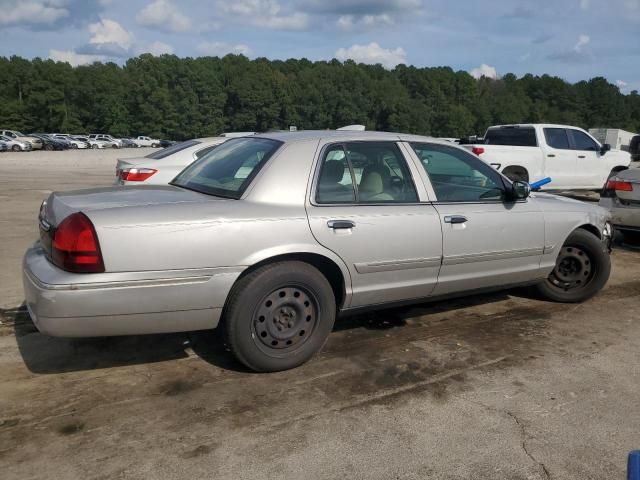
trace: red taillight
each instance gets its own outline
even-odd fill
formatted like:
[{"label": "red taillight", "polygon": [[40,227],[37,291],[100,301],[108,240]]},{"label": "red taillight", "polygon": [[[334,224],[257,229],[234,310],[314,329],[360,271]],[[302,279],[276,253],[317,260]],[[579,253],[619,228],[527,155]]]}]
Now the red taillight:
[{"label": "red taillight", "polygon": [[626,191],[633,191],[633,187],[632,183],[624,181],[616,180],[609,180],[607,183],[606,188],[607,190]]},{"label": "red taillight", "polygon": [[158,171],[154,169],[142,168],[127,168],[119,171],[119,178],[124,181],[144,181],[153,175]]},{"label": "red taillight", "polygon": [[482,147],[473,147],[472,150],[473,153],[479,156],[485,152],[485,149]]},{"label": "red taillight", "polygon": [[74,213],[63,220],[56,230],[52,244],[52,260],[54,264],[65,270],[76,273],[100,273],[105,271],[97,236],[91,221],[83,213]]}]

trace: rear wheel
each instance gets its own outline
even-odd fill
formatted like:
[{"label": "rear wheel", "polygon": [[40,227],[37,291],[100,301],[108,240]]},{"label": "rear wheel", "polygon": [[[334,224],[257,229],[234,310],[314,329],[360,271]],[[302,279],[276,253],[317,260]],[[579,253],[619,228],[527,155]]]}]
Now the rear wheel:
[{"label": "rear wheel", "polygon": [[98,145],[96,144],[94,144],[90,146],[92,147],[90,148],[94,149],[98,149]]},{"label": "rear wheel", "polygon": [[54,146],[50,144],[46,144],[44,147],[45,150],[50,151],[54,150]]},{"label": "rear wheel", "polygon": [[503,174],[513,181],[520,181],[529,182],[529,175],[526,169],[522,167],[516,166],[511,166],[503,169]]},{"label": "rear wheel", "polygon": [[603,288],[609,278],[611,266],[609,254],[603,242],[593,234],[585,230],[578,229],[569,236],[558,255],[555,267],[547,279],[537,286],[538,291],[546,298],[553,301],[571,303],[581,302],[590,298]]},{"label": "rear wheel", "polygon": [[335,299],[332,288],[326,278],[311,265],[301,262],[292,261],[272,264],[259,268],[237,282],[230,294],[224,313],[223,324],[226,341],[236,358],[250,369],[261,372],[279,371],[296,367],[307,361],[322,347],[333,327],[336,311]]}]

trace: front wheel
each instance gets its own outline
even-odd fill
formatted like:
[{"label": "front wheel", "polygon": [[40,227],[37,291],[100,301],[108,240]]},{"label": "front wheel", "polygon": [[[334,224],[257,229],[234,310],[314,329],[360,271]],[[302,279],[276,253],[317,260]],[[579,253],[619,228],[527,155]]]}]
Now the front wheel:
[{"label": "front wheel", "polygon": [[12,151],[14,152],[18,152],[21,151],[21,147],[18,145],[13,145],[12,147]]},{"label": "front wheel", "polygon": [[334,293],[327,279],[315,267],[302,262],[290,261],[275,263],[259,268],[238,281],[230,293],[223,319],[223,327],[227,344],[237,359],[252,370],[263,372],[279,371],[293,368],[306,362],[322,347],[333,327],[336,313],[336,307]]},{"label": "front wheel", "polygon": [[546,280],[536,286],[542,296],[552,301],[568,303],[576,303],[584,301],[592,297],[603,288],[609,279],[611,267],[610,257],[605,245],[597,236],[585,230],[578,229],[569,236],[559,253],[556,262],[556,266]]}]

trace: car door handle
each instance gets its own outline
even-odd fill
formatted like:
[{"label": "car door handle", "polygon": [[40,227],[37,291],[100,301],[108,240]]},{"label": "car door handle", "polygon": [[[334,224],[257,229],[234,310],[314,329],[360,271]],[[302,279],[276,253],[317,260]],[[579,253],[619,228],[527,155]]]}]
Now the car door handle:
[{"label": "car door handle", "polygon": [[548,154],[547,157],[554,158],[555,158],[556,155],[554,154]]},{"label": "car door handle", "polygon": [[345,220],[330,220],[326,223],[328,227],[334,229],[350,229],[355,227],[356,226],[354,222],[353,221]]},{"label": "car door handle", "polygon": [[446,216],[444,217],[444,221],[445,223],[456,224],[460,224],[464,223],[468,221],[467,217],[460,215],[454,215],[452,216]]},{"label": "car door handle", "polygon": [[584,155],[579,155],[578,158],[583,159],[587,157]]}]

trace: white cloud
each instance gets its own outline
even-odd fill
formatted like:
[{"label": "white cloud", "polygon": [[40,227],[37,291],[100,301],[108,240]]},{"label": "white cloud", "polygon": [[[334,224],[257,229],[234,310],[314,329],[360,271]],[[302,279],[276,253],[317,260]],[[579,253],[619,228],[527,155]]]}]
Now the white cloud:
[{"label": "white cloud", "polygon": [[0,25],[29,24],[42,24],[49,25],[61,19],[69,16],[70,12],[67,8],[67,0],[5,0],[0,3],[2,10],[0,13]]},{"label": "white cloud", "polygon": [[498,77],[497,72],[495,67],[486,64],[482,64],[478,67],[473,69],[468,73],[475,78],[479,80],[482,76],[493,79],[497,79]]},{"label": "white cloud", "polygon": [[337,59],[342,61],[350,59],[360,63],[373,64],[380,64],[389,69],[393,68],[399,64],[406,64],[407,60],[407,56],[405,50],[400,47],[392,50],[383,48],[375,41],[367,45],[361,45],[355,44],[348,48],[341,48],[336,51],[335,56]]},{"label": "white cloud", "polygon": [[52,49],[49,52],[49,58],[55,61],[61,62],[65,62],[69,63],[73,67],[80,65],[90,64],[99,61],[103,61],[107,58],[101,55],[79,54],[73,51],[64,51]]},{"label": "white cloud", "polygon": [[154,0],[139,12],[136,16],[136,20],[138,24],[149,27],[158,29],[163,31],[176,32],[183,32],[191,29],[191,20],[180,12],[169,0]]},{"label": "white cloud", "polygon": [[240,44],[232,45],[222,42],[204,42],[197,45],[197,50],[204,55],[222,57],[228,54],[241,54],[247,56],[251,53],[251,49],[246,45]]},{"label": "white cloud", "polygon": [[578,41],[574,47],[574,51],[580,53],[584,47],[590,43],[590,38],[589,36],[585,34],[581,34],[578,39]]},{"label": "white cloud", "polygon": [[145,53],[149,53],[155,56],[159,56],[163,54],[174,54],[174,48],[170,45],[167,44],[160,41],[155,41],[145,46],[141,46],[136,49],[136,53],[139,55]]},{"label": "white cloud", "polygon": [[237,0],[232,2],[219,0],[217,4],[219,9],[231,19],[239,19],[245,22],[261,27],[279,30],[301,30],[307,27],[309,18],[307,14],[299,12],[286,13],[282,13],[282,8],[277,0]]},{"label": "white cloud", "polygon": [[622,80],[618,80],[617,79],[616,84],[620,89],[623,89],[628,86],[628,83]]},{"label": "white cloud", "polygon": [[121,26],[118,22],[108,19],[104,19],[99,22],[95,23],[89,25],[89,30],[92,35],[89,41],[90,44],[114,44],[124,49],[129,49],[132,42],[132,35]]}]

